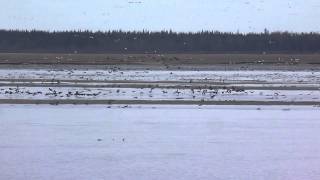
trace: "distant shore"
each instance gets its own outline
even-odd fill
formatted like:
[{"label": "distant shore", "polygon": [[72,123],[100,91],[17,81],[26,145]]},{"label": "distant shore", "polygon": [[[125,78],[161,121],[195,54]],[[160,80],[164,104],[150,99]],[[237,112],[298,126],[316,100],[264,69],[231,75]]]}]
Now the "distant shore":
[{"label": "distant shore", "polygon": [[179,70],[196,68],[203,69],[208,69],[212,68],[214,70],[222,69],[232,70],[232,68],[238,69],[255,68],[259,69],[263,68],[272,69],[303,68],[317,68],[320,64],[320,54],[73,54],[39,53],[0,53],[0,66],[21,66],[25,67],[50,66],[59,66],[63,67],[84,66],[87,68],[100,68],[103,66],[116,66],[120,68],[127,67],[142,69],[150,68],[151,69],[177,69]]}]

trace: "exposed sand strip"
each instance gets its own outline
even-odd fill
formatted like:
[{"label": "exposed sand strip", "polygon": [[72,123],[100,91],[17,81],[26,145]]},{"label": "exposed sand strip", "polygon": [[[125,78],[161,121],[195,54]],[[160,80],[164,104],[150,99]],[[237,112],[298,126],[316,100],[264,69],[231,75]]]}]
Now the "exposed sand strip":
[{"label": "exposed sand strip", "polygon": [[0,83],[0,87],[8,87],[6,86],[17,87],[62,87],[97,88],[150,88],[183,89],[210,89],[208,88],[217,89],[228,89],[255,90],[308,90],[312,91],[316,90],[320,90],[320,85],[299,85],[301,86],[293,85],[273,84],[269,85],[265,84],[246,84],[246,86],[239,84],[227,84],[223,85],[203,84],[186,84],[164,83],[127,83],[105,84],[78,83],[73,84],[67,83],[47,83],[43,82],[41,83],[37,82],[37,83],[32,82],[28,83],[23,82],[19,83],[15,82],[16,83]]},{"label": "exposed sand strip", "polygon": [[49,104],[53,105],[66,104],[76,104],[81,105],[85,104],[96,105],[102,104],[111,105],[120,105],[118,104],[127,105],[135,105],[133,104],[142,105],[297,105],[320,106],[320,102],[304,101],[294,101],[290,102],[282,101],[207,101],[185,100],[79,100],[49,100],[29,99],[0,99],[0,104]]}]

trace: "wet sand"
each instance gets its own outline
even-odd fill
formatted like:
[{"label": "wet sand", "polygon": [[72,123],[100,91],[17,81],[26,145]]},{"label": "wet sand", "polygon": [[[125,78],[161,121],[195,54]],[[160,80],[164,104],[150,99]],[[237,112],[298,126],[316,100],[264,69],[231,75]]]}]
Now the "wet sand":
[{"label": "wet sand", "polygon": [[147,54],[143,55],[89,54],[0,54],[0,104],[162,104],[181,105],[185,104],[204,105],[320,105],[320,100],[317,94],[320,89],[320,56],[316,54],[295,55],[291,54],[269,54],[265,55],[253,54],[177,54],[161,55]]}]

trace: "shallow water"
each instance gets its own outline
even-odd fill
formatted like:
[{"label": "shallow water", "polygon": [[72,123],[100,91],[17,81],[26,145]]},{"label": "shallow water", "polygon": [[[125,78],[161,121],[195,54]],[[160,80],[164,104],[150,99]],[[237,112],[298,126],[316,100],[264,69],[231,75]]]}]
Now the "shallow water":
[{"label": "shallow water", "polygon": [[138,179],[236,179],[240,180],[255,179],[302,179],[317,180],[320,176],[320,140],[319,136],[320,124],[320,107],[302,106],[173,106],[77,106],[65,105],[61,106],[31,105],[0,105],[0,179]]}]

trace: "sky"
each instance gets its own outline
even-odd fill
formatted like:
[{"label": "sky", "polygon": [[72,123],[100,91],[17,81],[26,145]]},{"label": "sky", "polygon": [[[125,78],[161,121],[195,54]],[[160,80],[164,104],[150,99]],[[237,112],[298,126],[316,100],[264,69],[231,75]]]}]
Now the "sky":
[{"label": "sky", "polygon": [[0,29],[14,29],[61,30],[91,30],[95,31],[116,30],[148,30],[152,31],[167,30],[182,31],[187,32],[192,31],[211,30],[235,32],[261,32],[266,28],[272,31],[311,32],[320,32],[320,0],[0,0]]}]

